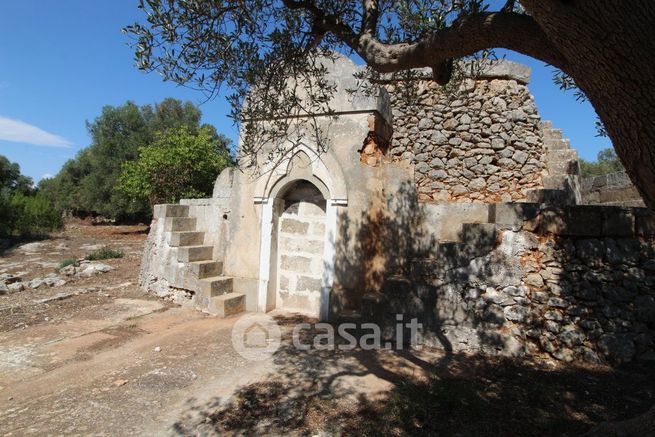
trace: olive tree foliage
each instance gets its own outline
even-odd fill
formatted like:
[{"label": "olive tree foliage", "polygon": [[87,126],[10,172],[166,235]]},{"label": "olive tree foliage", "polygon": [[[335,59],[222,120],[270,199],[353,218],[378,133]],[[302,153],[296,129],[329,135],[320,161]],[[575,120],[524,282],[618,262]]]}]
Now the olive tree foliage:
[{"label": "olive tree foliage", "polygon": [[[358,55],[374,74],[401,74],[414,68],[429,67],[437,83],[446,84],[454,75],[453,60],[496,48],[509,49],[538,59],[556,68],[587,97],[594,107],[626,170],[651,209],[655,208],[655,125],[652,120],[655,115],[655,4],[652,0],[510,0],[503,3],[478,0],[140,0],[140,6],[146,13],[145,21],[124,28],[135,38],[136,61],[140,69],[158,71],[165,79],[196,87],[213,96],[224,87],[229,89],[234,119],[245,127],[242,155],[251,156],[259,151],[258,145],[274,137],[288,136],[298,124],[285,122],[290,115],[300,117],[318,113],[330,114],[329,97],[333,90],[325,80],[325,70],[317,60],[334,52]],[[312,124],[313,117],[306,117],[305,124]],[[254,123],[262,118],[270,122]]]},{"label": "olive tree foliage", "polygon": [[[146,23],[127,26],[124,30],[135,37],[136,63],[140,69],[159,72],[165,79],[203,90],[209,99],[225,88],[232,109],[231,116],[242,128],[242,141],[239,164],[244,167],[256,167],[259,159],[274,160],[285,151],[285,141],[310,132],[320,153],[329,145],[326,133],[311,115],[329,115],[333,113],[329,103],[336,86],[328,79],[324,60],[336,57],[335,53],[356,53],[368,60],[364,41],[356,42],[357,37],[372,41],[377,37],[390,44],[406,44],[429,32],[441,29],[472,13],[487,10],[481,0],[455,1],[366,2],[325,0],[313,2],[307,1],[252,0],[230,1],[182,1],[140,0],[140,6],[146,13]],[[383,72],[396,72],[370,61],[370,67],[361,78],[363,86]],[[454,64],[449,57],[440,61],[436,70],[442,83],[448,82]],[[399,78],[411,79],[411,72],[398,70]],[[367,88],[364,92],[375,92]]]}]

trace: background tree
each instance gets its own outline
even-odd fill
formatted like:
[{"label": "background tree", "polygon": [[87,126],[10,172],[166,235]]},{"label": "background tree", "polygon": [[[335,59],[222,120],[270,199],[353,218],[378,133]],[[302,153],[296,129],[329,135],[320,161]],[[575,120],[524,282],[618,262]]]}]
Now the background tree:
[{"label": "background tree", "polygon": [[[232,89],[233,118],[245,126],[244,153],[257,154],[256,140],[266,137],[248,134],[257,127],[246,120],[329,110],[326,106],[330,90],[324,82],[325,71],[316,60],[332,50],[355,53],[369,65],[372,73],[396,73],[419,67],[431,67],[435,78],[441,85],[449,81],[453,73],[453,59],[469,56],[488,49],[505,48],[539,59],[561,70],[584,93],[596,110],[627,172],[650,208],[655,210],[655,112],[655,6],[652,0],[628,0],[621,2],[609,0],[509,0],[505,3],[467,0],[248,0],[182,1],[140,0],[140,7],[147,12],[146,23],[129,25],[125,30],[136,37],[136,60],[141,69],[159,71],[165,79],[197,86],[212,95],[225,84]],[[316,86],[300,107],[300,92],[287,86],[284,79],[290,76]],[[274,131],[267,129],[266,135],[288,135],[289,125],[276,125]]]},{"label": "background tree", "polygon": [[92,144],[78,153],[76,158],[67,162],[55,178],[42,182],[41,189],[52,198],[57,208],[69,211],[78,216],[99,215],[123,221],[145,220],[151,215],[151,207],[145,199],[137,201],[115,188],[123,163],[136,160],[139,155],[139,148],[153,143],[160,133],[168,129],[184,129],[194,134],[203,128],[200,123],[201,111],[191,103],[168,98],[153,107],[149,105],[138,106],[132,102],[117,107],[107,106],[102,109],[101,115],[91,122],[86,123],[92,139]]},{"label": "background tree", "polygon": [[44,194],[34,187],[31,178],[21,174],[19,164],[10,162],[6,157],[0,155],[0,236],[5,237],[37,235],[60,228],[62,224],[62,214]]},{"label": "background tree", "polygon": [[215,130],[207,125],[193,133],[186,126],[167,130],[157,135],[157,139],[152,144],[139,148],[139,159],[124,162],[118,181],[117,190],[137,202],[147,201],[151,207],[158,203],[176,203],[182,198],[197,198],[211,196],[215,179],[224,168],[232,164],[228,148],[229,140],[223,136],[217,135]]},{"label": "background tree", "polygon": [[624,171],[624,169],[614,150],[609,148],[600,151],[597,155],[597,160],[594,162],[590,162],[580,158],[581,176],[584,177],[591,177],[604,175]]}]

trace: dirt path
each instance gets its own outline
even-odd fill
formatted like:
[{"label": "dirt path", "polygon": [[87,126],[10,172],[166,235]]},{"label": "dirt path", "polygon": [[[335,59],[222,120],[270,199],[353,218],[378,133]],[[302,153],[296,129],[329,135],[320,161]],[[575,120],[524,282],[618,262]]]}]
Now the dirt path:
[{"label": "dirt path", "polygon": [[266,365],[247,362],[234,351],[231,344],[230,331],[234,319],[218,319],[187,308],[180,308],[144,294],[136,285],[141,251],[145,237],[142,227],[96,227],[76,225],[50,239],[27,244],[5,251],[0,259],[0,273],[16,274],[26,283],[32,279],[50,274],[63,259],[84,257],[90,251],[105,246],[124,251],[124,258],[102,261],[115,269],[89,278],[67,278],[68,284],[55,287],[45,286],[0,296],[0,431],[5,435],[46,434],[122,435],[175,433],[174,423],[182,417],[194,421],[194,401],[204,405],[218,396],[231,394],[236,386],[253,381],[260,377]]},{"label": "dirt path", "polygon": [[[289,333],[303,317],[279,314],[275,317],[283,332],[282,346],[268,359],[260,362],[244,360],[231,345],[231,330],[238,317],[219,319],[148,296],[136,287],[141,250],[145,239],[144,227],[96,227],[76,225],[48,240],[6,250],[0,256],[0,274],[19,276],[24,282],[53,273],[55,265],[67,258],[80,258],[98,247],[107,246],[125,252],[124,258],[103,261],[114,269],[87,277],[66,277],[66,285],[46,286],[0,295],[0,435],[313,435],[322,433],[348,435],[579,435],[599,422],[625,419],[643,413],[655,403],[655,368],[647,363],[618,368],[562,366],[551,362],[492,359],[477,356],[449,355],[435,350],[367,351],[298,350],[292,346]],[[306,342],[312,342],[315,333],[307,332]]]}]

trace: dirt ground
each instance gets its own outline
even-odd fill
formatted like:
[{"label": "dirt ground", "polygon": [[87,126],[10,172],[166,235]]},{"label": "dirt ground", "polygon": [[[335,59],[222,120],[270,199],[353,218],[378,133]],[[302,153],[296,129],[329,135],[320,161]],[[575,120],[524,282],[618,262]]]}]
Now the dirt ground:
[{"label": "dirt ground", "polygon": [[298,351],[290,344],[289,333],[296,323],[308,320],[298,316],[275,315],[283,333],[282,347],[265,361],[249,361],[238,355],[231,344],[231,329],[238,317],[219,319],[188,308],[173,305],[144,293],[136,286],[141,253],[146,236],[146,227],[87,226],[78,223],[36,245],[12,247],[0,254],[0,273],[19,274],[24,281],[51,273],[63,259],[80,258],[101,245],[124,251],[124,258],[102,261],[116,269],[90,278],[76,278],[61,287],[43,287],[0,296],[0,435],[260,435],[579,435],[600,422],[622,420],[646,411],[655,401],[655,365],[636,365],[620,368],[559,366],[551,362],[528,362],[444,354],[435,350],[373,351]]}]

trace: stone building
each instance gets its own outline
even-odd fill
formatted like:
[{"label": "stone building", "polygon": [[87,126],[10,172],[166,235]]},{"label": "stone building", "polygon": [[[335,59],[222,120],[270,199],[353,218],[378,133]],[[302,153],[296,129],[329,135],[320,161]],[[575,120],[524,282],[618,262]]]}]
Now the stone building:
[{"label": "stone building", "polygon": [[472,79],[466,79],[455,89],[442,88],[418,72],[412,101],[405,104],[406,86],[383,78],[378,96],[358,96],[345,92],[356,87],[354,75],[358,67],[343,57],[327,64],[338,91],[330,105],[336,113],[315,118],[330,140],[329,150],[318,154],[309,134],[290,138],[284,156],[251,172],[227,169],[218,177],[211,199],[182,200],[179,205],[156,205],[141,272],[141,286],[157,295],[221,316],[247,311],[267,312],[277,308],[302,313],[325,320],[375,321],[383,326],[385,334],[392,339],[396,314],[417,318],[424,325],[426,342],[450,351],[471,351],[515,355],[547,353],[560,360],[625,361],[637,358],[654,358],[655,318],[655,221],[646,209],[580,205],[577,156],[559,131],[541,119],[528,88],[530,69],[507,61],[489,64]]}]

